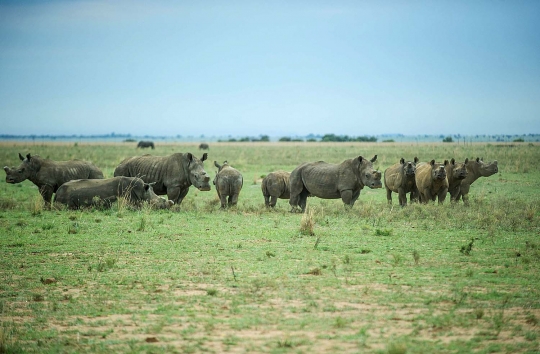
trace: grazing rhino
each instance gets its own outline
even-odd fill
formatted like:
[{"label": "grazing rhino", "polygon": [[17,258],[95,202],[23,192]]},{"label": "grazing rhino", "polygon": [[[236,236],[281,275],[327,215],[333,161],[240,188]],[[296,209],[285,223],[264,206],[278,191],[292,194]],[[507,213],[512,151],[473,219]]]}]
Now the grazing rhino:
[{"label": "grazing rhino", "polygon": [[392,204],[392,192],[398,193],[398,197],[400,206],[407,206],[407,198],[406,194],[410,192],[410,202],[418,198],[418,191],[415,180],[416,170],[416,164],[419,161],[417,157],[414,157],[414,160],[406,162],[402,157],[399,162],[393,165],[385,170],[384,175],[384,183],[387,193],[387,198],[388,204]]},{"label": "grazing rhino", "polygon": [[136,177],[129,177],[119,176],[106,179],[82,179],[69,181],[62,185],[58,190],[55,197],[55,202],[67,205],[69,209],[78,209],[82,207],[97,206],[109,207],[120,197],[124,197],[132,205],[139,206],[144,202],[148,202],[151,207],[155,209],[163,209],[170,208],[175,202],[158,196],[153,191],[152,184],[146,183],[141,179]]},{"label": "grazing rhino", "polygon": [[219,165],[215,160],[214,165],[219,169],[213,182],[216,187],[216,190],[221,203],[221,208],[224,209],[228,206],[237,206],[238,197],[243,185],[243,177],[239,171],[229,165],[227,161],[224,161],[223,165]]},{"label": "grazing rhino", "polygon": [[3,167],[6,173],[6,182],[14,184],[22,182],[27,179],[34,183],[39,188],[39,192],[43,198],[48,207],[51,201],[52,196],[62,184],[71,180],[78,179],[103,179],[103,172],[92,163],[79,160],[61,161],[55,161],[42,158],[38,155],[31,156],[31,154],[27,154],[25,159],[19,152],[19,159],[23,162],[16,168]]},{"label": "grazing rhino", "polygon": [[419,195],[420,202],[427,203],[431,200],[433,202],[437,196],[438,198],[438,203],[442,204],[445,200],[448,189],[448,180],[446,174],[445,164],[448,164],[447,159],[444,164],[435,163],[435,159],[429,163],[421,162],[416,167],[416,174],[415,179]]},{"label": "grazing rhino", "polygon": [[142,148],[140,149],[149,148],[154,149],[155,147],[153,142],[151,141],[139,141],[137,148]]},{"label": "grazing rhino", "polygon": [[[467,170],[467,176],[461,182],[459,193],[455,197],[455,201],[459,201],[461,198],[465,204],[468,204],[468,193],[469,193],[471,184],[479,178],[482,177],[488,177],[494,174],[498,173],[498,165],[497,160],[490,162],[486,163],[480,158],[476,158],[476,160],[469,161],[466,166]],[[451,195],[451,198],[454,198],[454,196]]]},{"label": "grazing rhino", "polygon": [[352,207],[359,196],[362,189],[366,186],[373,189],[382,187],[381,178],[381,172],[373,169],[373,163],[377,158],[377,154],[370,160],[366,159],[361,156],[343,161],[341,164],[331,164],[323,161],[301,164],[292,171],[290,177],[290,199],[289,203],[292,207],[291,212],[297,212],[299,207],[303,213],[305,210],[307,197],[310,195],[325,199],[336,199],[341,198],[346,207]]},{"label": "grazing rhino", "polygon": [[467,157],[463,163],[457,163],[453,157],[447,165],[445,159],[445,166],[448,182],[448,191],[451,197],[451,202],[456,202],[456,199],[460,192],[461,184],[468,174],[467,169],[468,159]]},{"label": "grazing rhino", "polygon": [[210,191],[210,178],[204,169],[203,162],[208,158],[205,152],[200,160],[190,153],[176,153],[169,156],[154,156],[147,154],[142,156],[130,157],[123,160],[116,168],[114,172],[114,176],[140,177],[144,182],[149,183],[155,182],[153,188],[155,193],[159,195],[167,195],[169,199],[179,206],[187,194],[191,185],[193,185],[201,191]]},{"label": "grazing rhino", "polygon": [[263,180],[261,185],[262,193],[264,197],[266,207],[275,207],[278,198],[283,199],[290,199],[290,188],[289,184],[290,176],[290,172],[283,171],[279,170],[268,174]]},{"label": "grazing rhino", "polygon": [[209,145],[206,143],[201,143],[199,146],[199,150],[209,150]]}]

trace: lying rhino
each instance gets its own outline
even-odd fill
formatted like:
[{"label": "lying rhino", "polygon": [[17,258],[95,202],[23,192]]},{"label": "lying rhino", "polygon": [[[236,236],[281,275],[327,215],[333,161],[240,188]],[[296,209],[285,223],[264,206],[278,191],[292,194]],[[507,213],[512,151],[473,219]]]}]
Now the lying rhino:
[{"label": "lying rhino", "polygon": [[55,197],[55,202],[67,205],[69,209],[78,209],[82,207],[97,206],[101,206],[108,207],[120,197],[125,197],[129,204],[136,206],[140,206],[143,202],[148,202],[152,208],[159,209],[170,208],[175,202],[157,196],[154,192],[151,184],[145,183],[141,178],[120,176],[106,179],[82,179],[69,181],[62,185],[58,190]]},{"label": "lying rhino", "polygon": [[400,206],[407,206],[407,198],[406,194],[410,192],[410,202],[418,198],[418,191],[415,180],[416,168],[416,164],[419,160],[416,156],[413,161],[405,162],[404,158],[401,158],[399,163],[397,163],[386,169],[384,173],[384,183],[387,193],[387,200],[390,205],[392,202],[392,192],[398,193]]},{"label": "lying rhino", "polygon": [[149,148],[154,149],[155,147],[153,142],[151,141],[139,141],[137,148],[141,148],[141,149],[145,148]]},{"label": "lying rhino", "polygon": [[228,206],[237,206],[238,197],[243,185],[243,177],[239,171],[229,165],[227,161],[224,161],[223,165],[219,165],[215,160],[214,165],[219,169],[213,182],[216,187],[216,190],[221,203],[221,208],[224,209]]},{"label": "lying rhino", "polygon": [[462,181],[466,178],[467,174],[467,165],[469,161],[467,157],[463,163],[457,163],[453,157],[449,164],[445,159],[445,166],[448,182],[448,191],[450,194],[452,203],[456,201],[457,195],[459,195]]},{"label": "lying rhino", "polygon": [[370,161],[361,156],[343,161],[341,164],[330,164],[322,161],[309,163],[304,163],[300,165],[291,172],[290,179],[290,199],[289,203],[292,207],[291,212],[297,212],[299,207],[303,213],[306,207],[306,200],[309,195],[325,199],[336,199],[341,198],[345,206],[352,207],[359,196],[362,189],[366,186],[373,189],[382,187],[380,171],[374,170],[372,163],[376,160],[377,154]]},{"label": "lying rhino", "polygon": [[199,150],[209,150],[209,145],[206,143],[201,143],[199,146]]},{"label": "lying rhino", "polygon": [[446,174],[445,164],[448,164],[447,159],[444,164],[435,163],[433,159],[429,164],[424,162],[420,163],[416,166],[416,175],[415,179],[419,194],[420,203],[428,203],[430,200],[433,201],[438,197],[438,203],[442,204],[445,200],[448,189],[448,180]]},{"label": "lying rhino", "polygon": [[148,155],[126,158],[117,166],[114,172],[114,176],[141,177],[145,183],[150,183],[155,182],[153,188],[155,193],[159,195],[167,195],[168,199],[179,205],[187,194],[191,185],[193,185],[201,191],[210,191],[210,178],[204,169],[203,164],[207,157],[205,152],[200,160],[189,153],[176,153],[169,156],[156,156]]},{"label": "lying rhino", "polygon": [[263,180],[261,185],[262,193],[264,197],[266,207],[275,207],[278,198],[283,199],[290,199],[290,188],[289,184],[290,176],[290,172],[283,171],[279,170],[268,174]]},{"label": "lying rhino", "polygon": [[23,162],[16,168],[3,167],[6,173],[6,182],[14,184],[22,182],[27,179],[34,183],[39,189],[39,191],[44,200],[46,205],[50,205],[52,196],[62,184],[71,180],[78,179],[103,179],[103,174],[101,170],[91,163],[79,160],[61,161],[53,161],[48,159],[44,159],[37,155],[32,156],[28,153],[25,159],[19,152],[19,159]]},{"label": "lying rhino", "polygon": [[469,161],[466,166],[467,170],[467,176],[462,180],[459,192],[453,196],[451,190],[451,198],[457,200],[458,202],[461,198],[465,204],[468,204],[468,194],[470,190],[470,185],[480,177],[488,177],[498,172],[498,167],[497,160],[488,163],[484,163],[482,158],[476,158],[476,160]]}]

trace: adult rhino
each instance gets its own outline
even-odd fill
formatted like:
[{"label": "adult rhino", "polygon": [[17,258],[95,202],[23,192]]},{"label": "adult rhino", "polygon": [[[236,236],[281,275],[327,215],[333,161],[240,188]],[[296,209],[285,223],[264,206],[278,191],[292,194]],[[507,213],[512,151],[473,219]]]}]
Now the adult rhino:
[{"label": "adult rhino", "polygon": [[176,153],[169,156],[158,156],[146,155],[126,158],[117,166],[114,172],[114,176],[140,177],[144,182],[149,183],[155,182],[153,188],[155,193],[159,195],[167,195],[169,199],[179,206],[187,194],[191,185],[193,185],[201,191],[210,191],[210,178],[204,169],[203,162],[208,158],[205,152],[200,160],[190,153]]},{"label": "adult rhino", "polygon": [[280,170],[273,172],[269,173],[262,181],[261,187],[265,202],[266,207],[275,207],[278,198],[281,199],[290,199],[290,174],[292,173]]},{"label": "adult rhino", "polygon": [[407,206],[407,198],[406,194],[410,192],[410,202],[418,198],[418,191],[415,180],[416,170],[416,165],[419,161],[417,157],[414,157],[413,161],[406,161],[402,157],[399,162],[386,169],[384,173],[384,183],[387,193],[387,200],[390,205],[392,202],[392,192],[398,193],[398,197],[400,206]]},{"label": "adult rhino", "polygon": [[108,207],[120,197],[124,197],[130,205],[140,206],[144,202],[148,202],[151,207],[157,209],[163,209],[170,208],[174,203],[173,201],[157,196],[154,192],[151,184],[145,183],[142,179],[135,177],[129,177],[119,176],[106,179],[82,179],[69,181],[62,185],[58,190],[55,197],[55,202],[66,205],[70,209],[78,209],[82,207],[97,206],[101,206]]},{"label": "adult rhino", "polygon": [[16,168],[3,167],[6,173],[6,182],[14,184],[22,182],[27,179],[34,183],[39,188],[39,192],[43,198],[47,206],[50,204],[53,193],[57,192],[58,188],[66,182],[76,179],[103,179],[103,172],[92,163],[79,160],[57,161],[42,158],[38,155],[27,154],[24,158],[19,152],[19,159],[23,162]]},{"label": "adult rhino", "polygon": [[382,187],[381,178],[381,172],[373,169],[373,163],[377,158],[376,154],[370,161],[361,156],[343,161],[341,164],[332,164],[321,161],[301,164],[291,172],[290,179],[290,199],[289,203],[292,207],[291,212],[297,212],[299,207],[303,213],[306,207],[306,201],[308,196],[314,196],[325,199],[336,199],[341,198],[346,207],[352,207],[359,196],[362,189],[366,186],[373,189]]},{"label": "adult rhino", "polygon": [[445,159],[445,166],[448,182],[448,191],[450,194],[452,202],[456,202],[456,199],[460,192],[462,182],[466,177],[468,173],[467,170],[467,165],[469,161],[467,157],[463,163],[457,163],[453,157],[448,164]]},{"label": "adult rhino", "polygon": [[438,203],[442,204],[445,200],[448,189],[448,181],[446,175],[445,165],[449,163],[446,159],[444,164],[440,164],[435,162],[436,161],[432,159],[430,163],[422,162],[417,165],[415,179],[419,194],[420,203],[428,203],[430,200],[433,201],[438,197]]},{"label": "adult rhino", "polygon": [[224,209],[228,206],[237,206],[238,197],[243,185],[243,177],[241,173],[230,165],[225,161],[221,166],[214,160],[214,165],[219,169],[213,182],[216,187],[216,190],[221,203],[221,208]]},{"label": "adult rhino", "polygon": [[485,163],[482,158],[477,157],[476,160],[472,160],[467,163],[467,175],[461,182],[460,189],[458,193],[454,192],[454,197],[451,190],[451,198],[457,200],[458,202],[461,198],[465,204],[468,204],[468,196],[470,189],[471,184],[475,182],[478,178],[483,177],[488,177],[494,174],[498,173],[498,166],[497,159],[491,162]]},{"label": "adult rhino", "polygon": [[155,147],[153,142],[151,141],[139,141],[137,148],[142,148],[140,149],[149,148],[154,149]]},{"label": "adult rhino", "polygon": [[206,143],[201,143],[199,146],[199,150],[209,150],[209,145]]}]

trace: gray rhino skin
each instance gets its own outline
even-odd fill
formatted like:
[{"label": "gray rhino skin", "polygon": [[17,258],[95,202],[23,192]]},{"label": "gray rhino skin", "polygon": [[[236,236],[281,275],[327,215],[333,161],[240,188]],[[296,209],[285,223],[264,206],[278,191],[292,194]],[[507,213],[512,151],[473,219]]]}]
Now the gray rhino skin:
[{"label": "gray rhino skin", "polygon": [[199,150],[209,150],[209,145],[206,143],[201,143],[199,146]]},{"label": "gray rhino skin", "polygon": [[120,176],[106,179],[86,179],[74,180],[64,183],[58,190],[55,197],[55,202],[66,205],[70,209],[78,209],[83,207],[98,206],[108,207],[120,197],[125,197],[129,204],[136,206],[140,206],[143,202],[148,202],[152,208],[159,209],[171,208],[174,202],[158,196],[154,192],[151,184],[145,183],[141,178]]},{"label": "gray rhino skin", "polygon": [[156,148],[155,147],[153,142],[151,141],[139,141],[137,148],[141,148],[141,149],[150,147],[152,149]]},{"label": "gray rhino skin", "polygon": [[373,189],[382,187],[381,178],[381,172],[373,169],[373,163],[377,158],[376,154],[370,161],[361,156],[343,161],[341,164],[330,164],[323,161],[301,164],[291,172],[290,179],[290,199],[289,203],[292,207],[291,212],[297,212],[299,208],[304,213],[306,206],[306,201],[308,196],[314,196],[325,199],[336,199],[341,198],[346,207],[352,207],[359,196],[362,189],[366,186]]},{"label": "gray rhino skin", "polygon": [[264,178],[261,185],[262,193],[264,197],[266,207],[275,207],[278,198],[281,199],[290,199],[290,187],[289,183],[290,177],[290,172],[280,170],[280,171],[271,172]]},{"label": "gray rhino skin", "polygon": [[[421,203],[427,203],[430,201],[434,201],[438,196],[438,203],[442,204],[446,197],[448,190],[448,181],[446,175],[446,170],[444,164],[435,163],[435,159],[429,163],[421,162],[416,167],[416,174],[415,178],[417,187],[419,192],[419,198]],[[448,163],[447,159],[444,163]]]},{"label": "gray rhino skin", "polygon": [[387,193],[387,198],[388,204],[392,204],[392,192],[398,193],[398,197],[400,206],[407,206],[407,198],[406,194],[410,192],[410,201],[412,202],[418,198],[418,191],[415,180],[416,170],[416,164],[419,160],[415,156],[413,161],[406,161],[402,157],[399,162],[386,169],[384,173],[384,183]]},{"label": "gray rhino skin", "polygon": [[456,202],[457,195],[459,195],[461,187],[462,182],[466,177],[468,173],[467,170],[467,165],[469,161],[467,157],[463,163],[457,163],[453,157],[447,165],[445,159],[445,166],[448,182],[448,191],[451,197],[451,202]]},{"label": "gray rhino skin", "polygon": [[222,209],[237,205],[239,194],[243,185],[243,177],[239,171],[229,165],[226,160],[221,166],[214,160],[214,165],[219,169],[213,182],[216,187],[217,194],[220,199]]},{"label": "gray rhino skin", "polygon": [[71,180],[78,179],[103,179],[103,172],[92,163],[79,160],[59,161],[54,161],[47,159],[43,159],[38,155],[31,156],[31,154],[27,154],[25,159],[19,152],[19,159],[23,162],[16,168],[3,167],[6,173],[6,182],[13,184],[22,182],[27,179],[34,183],[39,188],[39,192],[43,198],[48,207],[51,201],[52,196],[62,184]]},{"label": "gray rhino skin", "polygon": [[158,156],[146,155],[127,158],[122,161],[116,168],[114,172],[114,176],[140,177],[146,183],[156,183],[153,187],[155,193],[159,195],[167,195],[169,199],[179,206],[187,194],[191,185],[193,185],[201,191],[210,191],[210,178],[204,169],[203,162],[208,157],[205,152],[200,160],[190,153],[176,153],[169,156]]},{"label": "gray rhino skin", "polygon": [[[485,163],[482,159],[477,157],[476,160],[469,161],[467,165],[467,176],[461,182],[459,193],[455,197],[455,201],[459,201],[461,198],[465,204],[468,204],[468,193],[469,193],[471,184],[479,178],[482,177],[488,177],[494,174],[498,173],[498,165],[497,160],[491,162]],[[454,198],[454,197],[451,193],[451,198]]]}]

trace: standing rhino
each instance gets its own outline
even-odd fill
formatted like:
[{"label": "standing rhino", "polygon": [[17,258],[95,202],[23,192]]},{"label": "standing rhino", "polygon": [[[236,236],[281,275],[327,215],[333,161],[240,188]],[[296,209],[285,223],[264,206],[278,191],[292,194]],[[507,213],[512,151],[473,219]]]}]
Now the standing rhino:
[{"label": "standing rhino", "polygon": [[429,164],[424,162],[420,163],[416,166],[416,176],[415,178],[417,187],[419,192],[420,202],[427,203],[431,200],[434,201],[437,196],[438,198],[438,203],[442,204],[445,200],[448,189],[448,182],[446,174],[445,165],[449,163],[446,159],[445,164],[435,163],[433,159]]},{"label": "standing rhino", "polygon": [[216,190],[221,203],[221,208],[224,209],[228,206],[237,206],[238,197],[243,185],[243,177],[239,171],[229,165],[227,161],[224,161],[223,165],[219,165],[215,160],[214,165],[219,169],[213,182],[216,187]]},{"label": "standing rhino", "polygon": [[373,189],[382,187],[380,171],[374,170],[372,163],[376,161],[377,154],[370,161],[361,156],[343,161],[341,164],[331,164],[323,161],[301,164],[291,172],[290,179],[290,199],[289,203],[292,207],[291,212],[297,212],[299,207],[303,213],[306,207],[306,200],[309,195],[325,199],[336,199],[341,198],[346,207],[352,207],[359,196],[362,189],[366,186]]},{"label": "standing rhino", "polygon": [[170,208],[175,202],[157,196],[154,192],[151,184],[146,183],[141,179],[137,177],[129,177],[119,176],[106,179],[82,179],[69,181],[62,185],[58,190],[55,197],[55,202],[67,205],[71,209],[78,209],[82,207],[95,206],[103,206],[108,207],[120,197],[124,197],[131,205],[140,206],[142,202],[148,202],[152,208],[161,209]]},{"label": "standing rhino", "polygon": [[141,149],[150,147],[152,149],[156,148],[155,147],[153,142],[151,141],[139,141],[137,148],[141,148]]},{"label": "standing rhino", "polygon": [[290,199],[290,188],[289,184],[290,176],[290,172],[283,171],[279,170],[268,174],[263,180],[261,186],[262,191],[265,201],[266,207],[275,207],[278,198],[283,199]]},{"label": "standing rhino", "polygon": [[199,150],[209,150],[209,145],[206,143],[201,143],[199,146]]},{"label": "standing rhino", "polygon": [[[467,170],[467,176],[461,182],[459,193],[455,197],[455,201],[459,201],[461,198],[465,204],[468,204],[468,194],[472,183],[481,177],[488,177],[498,172],[498,165],[497,160],[487,163],[483,162],[483,159],[477,158],[475,160],[469,161],[466,166]],[[451,198],[454,198],[451,190]]]},{"label": "standing rhino", "polygon": [[467,157],[463,163],[457,163],[453,157],[448,165],[445,160],[445,166],[448,182],[448,191],[450,194],[452,202],[456,202],[456,199],[460,192],[461,185],[462,181],[466,178],[467,174],[467,165],[469,161]]},{"label": "standing rhino", "polygon": [[44,159],[37,155],[32,156],[28,153],[25,159],[19,152],[19,159],[23,162],[16,168],[3,167],[6,173],[6,182],[14,184],[22,182],[27,179],[34,183],[39,188],[39,192],[45,201],[46,205],[50,205],[52,196],[58,189],[64,183],[74,179],[103,179],[103,174],[101,170],[91,163],[79,160],[61,161],[53,161],[48,159]]},{"label": "standing rhino", "polygon": [[114,176],[140,177],[144,182],[149,183],[155,182],[153,188],[155,193],[159,195],[167,195],[169,199],[179,206],[187,194],[191,185],[193,185],[201,191],[210,191],[210,178],[204,169],[203,164],[207,157],[205,152],[200,160],[190,153],[175,153],[169,156],[156,156],[148,155],[126,158],[117,166],[114,172]]},{"label": "standing rhino", "polygon": [[415,180],[416,170],[416,164],[419,160],[415,156],[413,161],[405,162],[404,158],[401,158],[399,163],[397,163],[386,169],[384,173],[384,183],[387,193],[387,200],[390,205],[392,202],[392,192],[398,193],[398,197],[400,206],[407,206],[407,198],[406,194],[410,192],[410,200],[411,202],[418,197],[418,191]]}]

